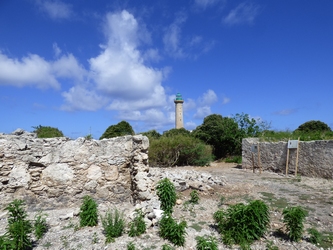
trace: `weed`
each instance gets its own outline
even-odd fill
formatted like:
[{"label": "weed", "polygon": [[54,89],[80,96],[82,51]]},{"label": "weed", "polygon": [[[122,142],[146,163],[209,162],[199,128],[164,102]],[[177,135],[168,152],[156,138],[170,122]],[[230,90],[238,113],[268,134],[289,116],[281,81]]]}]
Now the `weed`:
[{"label": "weed", "polygon": [[225,160],[226,163],[234,163],[241,164],[242,162],[242,156],[235,156],[231,157],[227,157]]},{"label": "weed", "polygon": [[60,238],[62,242],[63,247],[66,248],[70,245],[69,244],[67,236],[64,235],[60,237]]},{"label": "weed", "polygon": [[80,221],[80,227],[91,226],[95,226],[99,223],[98,222],[97,205],[95,201],[89,196],[84,196],[83,202],[80,208],[80,215],[79,213]]},{"label": "weed", "polygon": [[128,233],[130,237],[140,236],[141,234],[145,233],[146,229],[146,224],[145,224],[143,212],[140,210],[136,210],[136,215],[132,222],[130,222],[130,228],[129,233]]},{"label": "weed", "polygon": [[247,205],[240,203],[230,206],[226,211],[221,209],[214,213],[213,217],[217,224],[222,237],[223,242],[228,245],[236,244],[240,244],[243,249],[248,247],[254,240],[258,240],[266,231],[270,221],[269,216],[269,210],[267,205],[262,201],[258,200],[254,200]]},{"label": "weed", "polygon": [[279,248],[275,245],[274,245],[273,241],[271,241],[267,240],[266,243],[266,250],[279,250]]},{"label": "weed", "polygon": [[198,232],[200,232],[202,230],[202,226],[198,225],[200,224],[195,223],[190,226],[190,227],[194,229]]},{"label": "weed", "polygon": [[108,211],[105,216],[106,217],[101,216],[102,225],[104,230],[104,234],[106,235],[106,243],[114,242],[114,238],[120,237],[122,234],[124,230],[125,222],[124,218],[123,213],[121,213],[116,209],[115,208],[114,212]]},{"label": "weed", "polygon": [[198,236],[196,239],[197,242],[196,247],[197,250],[218,250],[218,244],[216,238],[212,236],[201,236],[203,237]]},{"label": "weed", "polygon": [[176,197],[177,197],[174,184],[167,178],[164,178],[158,182],[157,188],[157,196],[158,196],[161,203],[161,209],[166,213],[170,213],[170,215],[173,211],[173,208],[176,202]]},{"label": "weed", "polygon": [[40,211],[35,215],[34,226],[34,235],[35,235],[37,240],[41,239],[46,232],[47,232],[48,228],[48,226],[46,222],[46,214],[44,214]]},{"label": "weed", "polygon": [[190,198],[189,202],[193,204],[198,204],[200,199],[199,195],[197,190],[193,190],[193,192],[192,190],[190,194]]},{"label": "weed", "polygon": [[135,250],[136,249],[134,244],[135,243],[131,242],[127,244],[127,250]]},{"label": "weed", "polygon": [[159,223],[159,227],[160,229],[159,233],[161,237],[168,240],[172,243],[177,246],[184,246],[185,242],[185,237],[187,224],[186,221],[183,221],[178,224],[172,217],[170,214],[164,214],[161,219]]},{"label": "weed", "polygon": [[218,207],[221,207],[224,203],[226,200],[226,198],[225,197],[221,195],[219,200]]},{"label": "weed", "polygon": [[43,244],[43,247],[47,249],[49,249],[52,245],[52,243],[50,242],[45,242],[47,243]]},{"label": "weed", "polygon": [[306,216],[306,211],[302,208],[298,206],[296,207],[289,207],[284,209],[282,213],[283,217],[283,222],[285,223],[290,240],[294,241],[298,241],[301,239],[304,226],[303,223]]},{"label": "weed", "polygon": [[167,244],[163,244],[165,245],[162,245],[162,250],[175,250],[173,247]]},{"label": "weed", "polygon": [[311,228],[307,229],[307,230],[310,235],[309,240],[309,242],[316,245],[317,244],[321,243],[322,239],[322,235],[317,229],[313,228]]},{"label": "weed", "polygon": [[99,242],[99,238],[96,232],[94,232],[92,239],[92,244],[97,244]]},{"label": "weed", "polygon": [[27,214],[23,207],[25,201],[16,199],[8,205],[5,209],[9,212],[8,222],[8,226],[7,226],[5,235],[1,237],[0,242],[2,241],[1,245],[3,245],[5,250],[7,245],[11,247],[8,249],[16,249],[20,250],[29,249],[32,247],[32,241],[30,235],[33,229],[31,222],[27,218]]}]

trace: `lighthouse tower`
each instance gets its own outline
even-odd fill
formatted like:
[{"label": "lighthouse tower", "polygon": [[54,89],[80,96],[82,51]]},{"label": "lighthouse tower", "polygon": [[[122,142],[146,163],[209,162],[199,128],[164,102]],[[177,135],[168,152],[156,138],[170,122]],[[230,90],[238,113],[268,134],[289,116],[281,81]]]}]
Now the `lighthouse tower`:
[{"label": "lighthouse tower", "polygon": [[176,129],[182,128],[184,127],[183,118],[183,105],[184,101],[181,94],[179,93],[177,93],[176,98],[174,101],[175,105],[175,123]]}]

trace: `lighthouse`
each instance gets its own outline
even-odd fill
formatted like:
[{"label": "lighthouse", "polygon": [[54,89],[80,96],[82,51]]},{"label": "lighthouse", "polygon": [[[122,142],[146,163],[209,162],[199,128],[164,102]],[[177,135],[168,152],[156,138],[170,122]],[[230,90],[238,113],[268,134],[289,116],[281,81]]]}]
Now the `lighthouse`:
[{"label": "lighthouse", "polygon": [[179,93],[176,94],[176,99],[174,100],[175,106],[175,129],[184,128],[183,117],[183,105],[184,101],[181,94]]}]

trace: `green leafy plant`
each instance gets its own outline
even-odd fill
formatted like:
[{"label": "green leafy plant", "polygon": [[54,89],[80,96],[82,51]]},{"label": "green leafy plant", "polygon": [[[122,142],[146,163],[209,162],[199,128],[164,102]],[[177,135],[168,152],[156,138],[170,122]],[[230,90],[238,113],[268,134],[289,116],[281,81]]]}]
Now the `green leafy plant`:
[{"label": "green leafy plant", "polygon": [[322,239],[322,235],[317,229],[313,228],[311,228],[307,229],[307,230],[310,236],[309,238],[309,242],[313,244],[317,244],[321,243]]},{"label": "green leafy plant", "polygon": [[142,211],[143,210],[136,210],[136,215],[132,222],[130,222],[130,228],[129,233],[128,233],[130,237],[133,237],[138,236],[144,233],[145,233],[146,229],[146,224],[144,220],[144,215]]},{"label": "green leafy plant", "polygon": [[285,223],[290,240],[294,241],[298,241],[301,239],[303,231],[304,226],[303,223],[305,219],[306,215],[306,211],[302,208],[298,206],[294,207],[288,207],[284,209],[282,213],[283,217],[283,222]]},{"label": "green leafy plant", "polygon": [[199,250],[218,250],[218,244],[216,238],[212,236],[198,236],[196,239],[197,244],[196,245],[196,249]]},{"label": "green leafy plant", "polygon": [[136,248],[135,249],[135,244],[132,242],[131,242],[127,244],[127,250],[135,250]]},{"label": "green leafy plant", "polygon": [[102,215],[101,218],[102,224],[105,236],[106,236],[106,243],[114,242],[114,239],[121,236],[123,233],[125,225],[125,221],[124,218],[123,213],[121,213],[116,209],[113,210],[115,211],[108,211],[104,217]]},{"label": "green leafy plant", "polygon": [[170,214],[173,212],[173,208],[176,202],[177,196],[174,184],[167,178],[164,178],[158,182],[156,189],[157,189],[157,196],[158,196],[161,203],[161,208],[165,213]]},{"label": "green leafy plant", "polygon": [[279,248],[275,245],[274,245],[273,241],[268,241],[267,239],[266,244],[266,250],[279,250]]},{"label": "green leafy plant", "polygon": [[92,237],[92,244],[97,244],[99,242],[99,238],[96,232],[95,231]]},{"label": "green leafy plant", "polygon": [[134,131],[132,127],[129,123],[125,121],[122,121],[118,123],[119,124],[109,126],[99,139],[101,140],[105,138],[111,138],[121,136],[130,135],[134,135]]},{"label": "green leafy plant", "polygon": [[[8,220],[8,224],[5,235],[1,237],[0,241],[4,247],[3,249],[10,249],[24,250],[32,248],[32,242],[30,234],[32,233],[33,227],[31,223],[27,218],[27,214],[23,207],[25,201],[16,199],[8,205],[5,209],[7,210],[9,215]],[[9,248],[5,247],[10,246]]]},{"label": "green leafy plant", "polygon": [[38,125],[40,126],[33,127],[34,129],[33,133],[36,133],[38,138],[49,138],[60,137],[64,137],[63,132],[61,131],[57,128],[52,127],[48,126],[44,126]]},{"label": "green leafy plant", "polygon": [[159,233],[161,237],[168,240],[172,243],[177,246],[184,246],[185,242],[186,229],[187,225],[186,221],[182,221],[178,223],[174,220],[170,214],[164,214],[161,219],[159,223]]},{"label": "green leafy plant", "polygon": [[260,239],[264,234],[267,230],[268,225],[270,220],[269,215],[269,210],[267,205],[262,201],[258,200],[254,200],[247,205],[240,203],[231,206],[226,210],[221,209],[214,213],[213,217],[217,224],[219,230],[222,235],[222,239],[224,243],[228,245],[237,244],[241,245],[243,249],[248,247],[254,240]]},{"label": "green leafy plant", "polygon": [[96,226],[98,223],[98,216],[97,205],[95,201],[89,196],[84,196],[82,206],[81,204],[79,216],[80,218],[80,227],[91,226]]},{"label": "green leafy plant", "polygon": [[162,245],[162,250],[175,250],[173,247],[167,244],[163,244],[165,245]]},{"label": "green leafy plant", "polygon": [[40,210],[35,216],[33,228],[34,228],[34,234],[37,240],[41,239],[47,231],[48,230],[48,226],[46,220],[46,214],[43,214]]},{"label": "green leafy plant", "polygon": [[192,190],[190,194],[190,198],[189,202],[193,204],[198,204],[200,199],[199,195],[197,190]]}]

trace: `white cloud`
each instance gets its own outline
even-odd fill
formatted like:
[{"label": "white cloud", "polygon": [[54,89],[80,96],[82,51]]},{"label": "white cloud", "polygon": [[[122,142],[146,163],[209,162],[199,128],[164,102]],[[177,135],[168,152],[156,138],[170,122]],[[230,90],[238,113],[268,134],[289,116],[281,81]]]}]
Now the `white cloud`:
[{"label": "white cloud", "polygon": [[181,58],[185,56],[185,55],[181,46],[180,47],[181,31],[181,25],[185,22],[187,18],[183,13],[179,13],[176,18],[175,20],[166,30],[163,40],[166,52],[171,56],[178,58]]},{"label": "white cloud", "polygon": [[212,114],[211,109],[209,106],[204,106],[197,108],[197,110],[195,114],[194,113],[194,118],[199,119],[201,119],[211,114]]},{"label": "white cloud", "polygon": [[214,5],[220,1],[221,0],[195,0],[195,4],[200,7],[204,9],[206,9],[206,8]]},{"label": "white cloud", "polygon": [[56,58],[59,57],[62,52],[62,50],[58,47],[57,43],[53,43],[53,48],[54,54]]},{"label": "white cloud", "polygon": [[286,116],[297,112],[297,109],[283,109],[285,110],[280,110],[273,113],[273,114],[278,115]]},{"label": "white cloud", "polygon": [[71,9],[71,5],[61,2],[63,1],[55,0],[37,0],[36,2],[42,12],[46,13],[50,18],[55,19],[67,19],[71,17],[73,13]]},{"label": "white cloud", "polygon": [[194,130],[197,126],[198,125],[194,122],[190,121],[185,123],[185,128],[188,130]]},{"label": "white cloud", "polygon": [[94,111],[101,108],[106,104],[108,100],[104,97],[100,95],[93,91],[89,91],[86,89],[80,86],[75,86],[71,88],[67,92],[63,92],[62,95],[63,96],[65,100],[65,104],[60,108],[63,110],[71,111],[78,110],[83,110]]},{"label": "white cloud", "polygon": [[53,72],[57,77],[70,78],[76,79],[82,81],[86,75],[87,73],[85,69],[83,67],[72,54],[68,54],[61,57],[59,59],[52,63]]},{"label": "white cloud", "polygon": [[244,3],[239,4],[236,8],[230,11],[228,15],[224,18],[223,22],[230,25],[240,24],[244,23],[251,24],[253,23],[255,18],[259,13],[260,8],[258,5],[244,2]]},{"label": "white cloud", "polygon": [[28,86],[35,86],[38,88],[50,88],[59,89],[60,85],[53,73],[52,66],[51,64],[39,56],[34,54],[30,54],[26,57],[24,57],[20,60],[10,58],[0,52],[0,85],[10,85],[19,87]]},{"label": "white cloud", "polygon": [[211,105],[216,102],[217,102],[218,99],[217,96],[214,91],[209,89],[208,91],[207,89],[207,93],[206,91],[200,99],[199,97],[199,101],[201,105],[203,105],[207,106]]},{"label": "white cloud", "polygon": [[223,97],[222,102],[222,104],[226,104],[230,102],[230,98],[226,97]]}]

